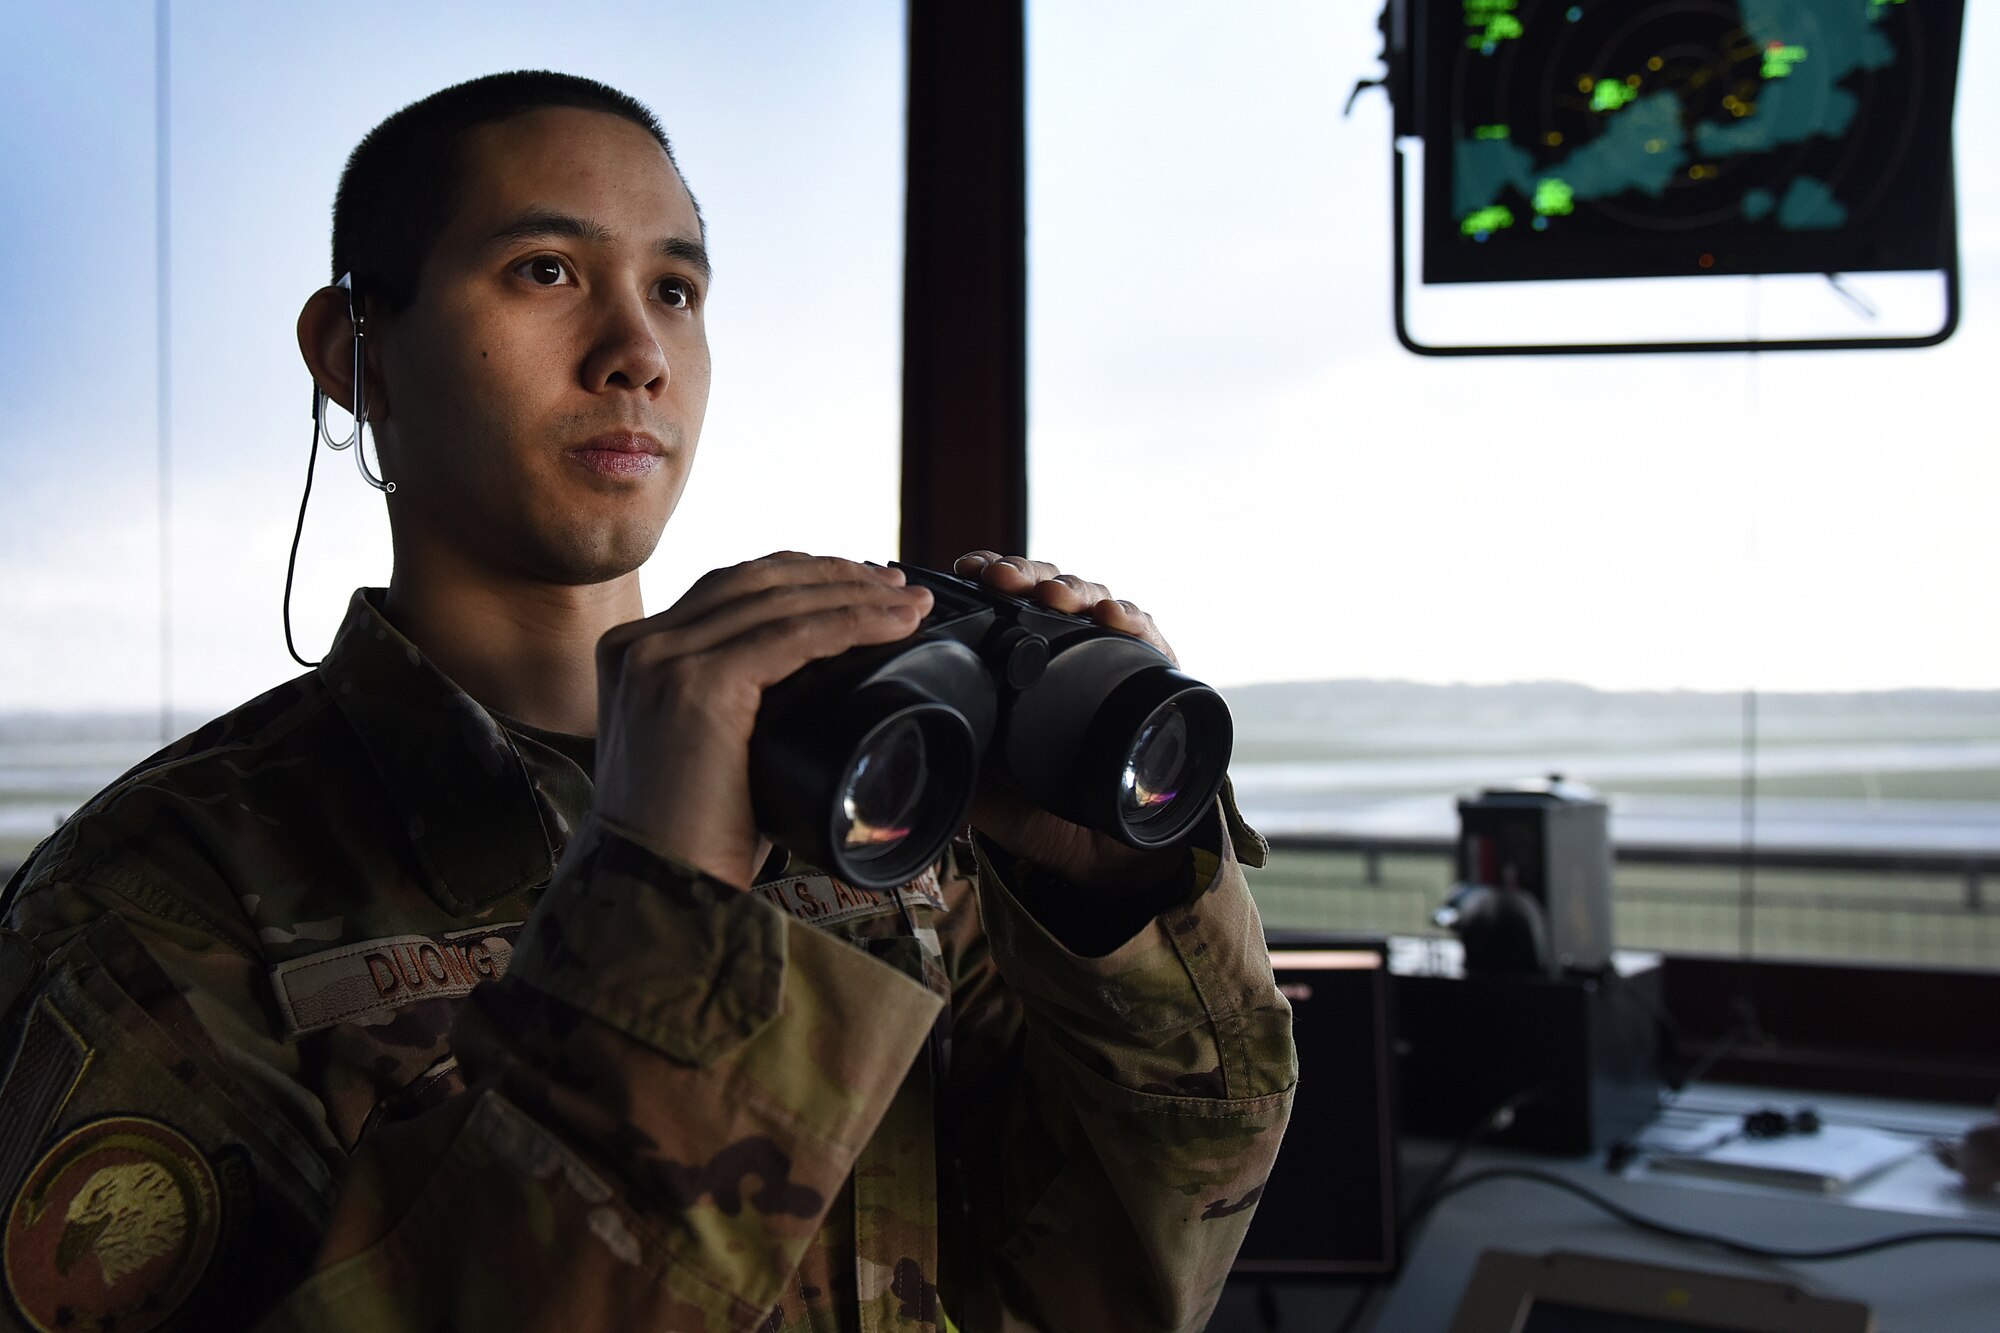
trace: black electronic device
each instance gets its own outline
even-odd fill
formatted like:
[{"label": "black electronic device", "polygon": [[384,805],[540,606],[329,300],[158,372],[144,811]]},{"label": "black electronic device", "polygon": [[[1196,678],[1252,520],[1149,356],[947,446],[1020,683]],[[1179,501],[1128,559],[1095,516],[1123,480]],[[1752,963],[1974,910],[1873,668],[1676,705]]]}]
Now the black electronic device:
[{"label": "black electronic device", "polygon": [[1384,943],[1321,934],[1273,932],[1270,936],[1271,961],[1278,984],[1292,1006],[1300,1076],[1289,1127],[1233,1270],[1240,1275],[1362,1276],[1391,1274],[1398,1264],[1395,1189],[1396,1168],[1389,981]]},{"label": "black electronic device", "polygon": [[1612,857],[1608,806],[1590,789],[1553,774],[1546,780],[1490,789],[1457,802],[1460,827],[1456,856],[1458,881],[1451,900],[1436,918],[1464,940],[1466,973],[1538,972],[1554,977],[1566,970],[1599,970],[1609,962],[1613,947]]},{"label": "black electronic device", "polygon": [[1481,975],[1454,972],[1398,973],[1393,977],[1402,1129],[1410,1133],[1454,1141],[1474,1133],[1505,1103],[1513,1113],[1483,1141],[1577,1156],[1601,1150],[1632,1135],[1655,1114],[1665,1078],[1666,1052],[1658,961],[1627,956],[1601,974]]},{"label": "black electronic device", "polygon": [[1933,270],[1953,265],[1951,129],[1963,12],[1960,0],[1432,0],[1408,0],[1413,112],[1425,145],[1423,282]]},{"label": "black electronic device", "polygon": [[910,582],[931,589],[935,605],[911,637],[810,664],[765,692],[751,746],[752,805],[762,831],[852,885],[881,891],[905,883],[934,863],[965,822],[982,772],[1046,810],[1140,848],[1168,847],[1187,836],[1214,806],[1231,754],[1232,726],[1224,700],[1142,640],[939,571],[900,564]]},{"label": "black electronic device", "polygon": [[1386,0],[1383,79],[1393,106],[1392,219],[1396,334],[1406,349],[1425,355],[1608,354],[1902,348],[1938,345],[1958,328],[1960,288],[1952,130],[1965,0]]}]

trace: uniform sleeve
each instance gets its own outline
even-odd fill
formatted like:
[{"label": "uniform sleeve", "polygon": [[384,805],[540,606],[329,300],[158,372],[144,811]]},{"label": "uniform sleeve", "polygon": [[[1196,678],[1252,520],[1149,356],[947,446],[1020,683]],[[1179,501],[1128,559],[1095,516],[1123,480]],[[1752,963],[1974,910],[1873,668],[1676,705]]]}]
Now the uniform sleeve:
[{"label": "uniform sleeve", "polygon": [[[927,1035],[940,1004],[925,988],[841,941],[792,922],[769,905],[654,854],[619,829],[592,818],[579,829],[521,937],[505,979],[477,988],[463,1006],[451,1040],[467,1088],[417,1117],[374,1127],[323,1197],[307,1177],[343,1169],[313,1150],[311,1118],[273,1089],[283,1078],[242,1076],[256,1053],[233,1049],[194,1014],[210,1001],[156,977],[148,994],[113,1003],[149,965],[162,924],[107,914],[55,954],[29,998],[76,1031],[87,1054],[75,1092],[174,1129],[196,1159],[245,1150],[242,1198],[217,1190],[218,1237],[183,1256],[209,1274],[189,1292],[152,1293],[179,1302],[171,1327],[248,1326],[262,1312],[264,1329],[583,1328],[754,1329],[777,1299]],[[287,1290],[231,1300],[243,1270],[214,1262],[238,1236],[278,1232],[280,1219],[305,1246],[275,1247]],[[132,1032],[169,1027],[160,1014],[177,1020],[175,1042],[131,1042]],[[74,1098],[45,1118],[53,1131],[75,1123]],[[25,1099],[18,1059],[4,1096]],[[51,1232],[50,1262],[77,1252]]]},{"label": "uniform sleeve", "polygon": [[945,1260],[966,1293],[988,1289],[1007,1309],[981,1312],[971,1298],[964,1326],[1000,1327],[1009,1315],[1047,1330],[1200,1330],[1213,1309],[1280,1145],[1297,1073],[1288,1005],[1278,992],[1236,849],[1261,860],[1262,843],[1226,808],[1205,847],[1192,848],[1164,909],[1129,937],[1099,951],[1103,914],[1064,903],[1080,892],[984,843],[976,844],[980,938],[960,940],[947,1097],[950,1152],[958,1165],[965,1241]]}]

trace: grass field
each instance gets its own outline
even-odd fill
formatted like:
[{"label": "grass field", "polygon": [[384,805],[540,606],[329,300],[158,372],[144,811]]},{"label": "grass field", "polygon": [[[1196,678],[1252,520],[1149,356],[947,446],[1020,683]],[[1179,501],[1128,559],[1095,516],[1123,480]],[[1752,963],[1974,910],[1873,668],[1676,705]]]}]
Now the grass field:
[{"label": "grass field", "polygon": [[[1963,877],[1759,870],[1753,877],[1749,910],[1744,909],[1742,874],[1732,867],[1620,866],[1614,878],[1615,942],[1624,948],[1737,956],[1743,954],[1747,924],[1749,956],[1914,963],[1929,966],[2000,968],[2000,907],[1967,911]],[[1267,927],[1400,934],[1440,934],[1429,915],[1445,899],[1451,864],[1443,857],[1386,854],[1379,860],[1379,883],[1370,884],[1359,854],[1277,852],[1266,869],[1250,874],[1251,888]]]},{"label": "grass field", "polygon": [[[1239,793],[1270,806],[1274,827],[1366,827],[1371,806],[1423,806],[1431,823],[1419,836],[1449,837],[1452,795],[1556,767],[1602,790],[1614,805],[1613,836],[1663,838],[1726,847],[1740,841],[1746,702],[1740,695],[1681,691],[1615,693],[1555,682],[1494,686],[1436,686],[1405,682],[1321,681],[1230,689]],[[1772,803],[1756,832],[1778,845],[1840,844],[1852,825],[1894,823],[1915,850],[1990,846],[2000,823],[2000,692],[1902,690],[1855,694],[1763,695],[1756,702],[1756,795]],[[1774,958],[1832,958],[2000,969],[2000,881],[1987,886],[1994,908],[1969,910],[1964,877],[1760,869],[1746,887],[1737,868],[1627,865],[1615,877],[1616,939],[1625,947]],[[0,870],[22,859],[65,812],[159,744],[160,722],[151,714],[54,716],[0,713]],[[1251,884],[1268,923],[1276,926],[1404,933],[1431,933],[1430,914],[1444,898],[1449,869],[1441,856],[1384,856],[1373,884],[1358,854],[1281,853]]]},{"label": "grass field", "polygon": [[[1972,968],[2000,968],[2000,905],[1967,911],[1963,877],[1759,870],[1752,881],[1751,907],[1744,910],[1742,876],[1734,868],[1628,866],[1615,875],[1615,939],[1622,948],[1736,956],[1744,950],[1746,922],[1750,957],[1830,959]],[[1445,857],[1384,854],[1379,860],[1379,882],[1371,884],[1359,854],[1276,852],[1268,868],[1250,873],[1251,890],[1267,927],[1408,935],[1440,934],[1429,915],[1445,899],[1450,867]],[[9,871],[29,850],[28,843],[0,841],[0,871]]]}]

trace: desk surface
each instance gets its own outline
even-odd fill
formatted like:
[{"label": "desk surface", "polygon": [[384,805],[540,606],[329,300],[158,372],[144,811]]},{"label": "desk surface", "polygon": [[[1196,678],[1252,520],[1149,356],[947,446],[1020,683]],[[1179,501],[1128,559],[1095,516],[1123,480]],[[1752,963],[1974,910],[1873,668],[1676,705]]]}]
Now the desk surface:
[{"label": "desk surface", "polygon": [[[1424,1226],[1398,1280],[1365,1326],[1386,1333],[1443,1333],[1482,1251],[1495,1246],[1534,1253],[1567,1250],[1790,1282],[1812,1292],[1864,1301],[1876,1311],[1880,1333],[1991,1333],[2000,1327],[2000,1245],[1948,1241],[1905,1247],[1840,1261],[1808,1263],[1759,1261],[1633,1229],[1567,1194],[1534,1182],[1508,1179],[1484,1184],[1443,1201]],[[1805,1249],[1845,1244],[1899,1232],[1944,1228],[2000,1232],[2000,1200],[1967,1198],[1953,1175],[1922,1152],[1835,1195],[1651,1171],[1640,1161],[1613,1175],[1601,1159],[1557,1159],[1515,1151],[1475,1149],[1456,1174],[1497,1166],[1529,1167],[1566,1178],[1647,1217],[1770,1245]],[[1811,1104],[1828,1123],[1861,1124],[1922,1138],[1956,1136],[1990,1110],[1697,1084],[1683,1096],[1677,1109],[1734,1113],[1769,1105],[1789,1109]],[[1287,1283],[1273,1288],[1279,1330],[1330,1333],[1357,1295],[1357,1287]],[[1258,1333],[1269,1326],[1258,1312],[1255,1288],[1232,1286],[1209,1326],[1213,1333]],[[1405,1182],[1423,1181],[1441,1160],[1447,1144],[1405,1144]]]}]

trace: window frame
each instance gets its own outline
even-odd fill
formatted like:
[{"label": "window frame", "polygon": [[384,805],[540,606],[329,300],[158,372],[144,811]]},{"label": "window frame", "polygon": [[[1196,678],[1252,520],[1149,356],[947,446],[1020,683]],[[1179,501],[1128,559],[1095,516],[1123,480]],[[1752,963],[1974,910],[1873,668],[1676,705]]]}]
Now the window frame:
[{"label": "window frame", "polygon": [[[974,6],[909,5],[902,558],[935,565],[973,547],[1028,552],[1025,0]],[[1684,1067],[1718,1050],[1709,1076],[1749,1083],[1983,1104],[2000,1084],[2000,1033],[1989,1017],[2000,1010],[2000,972],[1667,954],[1664,965],[1665,1000]],[[1736,1034],[1746,1000],[1758,1028],[1746,1038]]]}]

